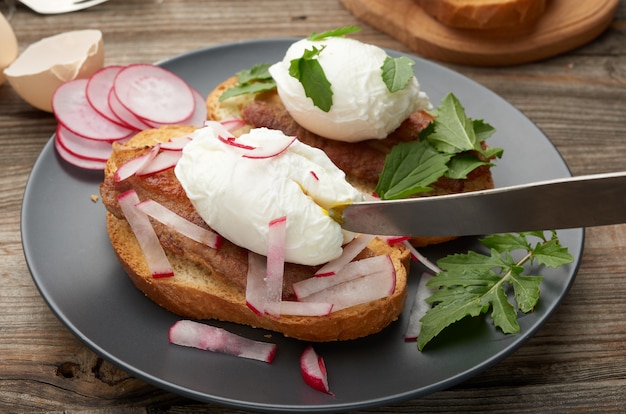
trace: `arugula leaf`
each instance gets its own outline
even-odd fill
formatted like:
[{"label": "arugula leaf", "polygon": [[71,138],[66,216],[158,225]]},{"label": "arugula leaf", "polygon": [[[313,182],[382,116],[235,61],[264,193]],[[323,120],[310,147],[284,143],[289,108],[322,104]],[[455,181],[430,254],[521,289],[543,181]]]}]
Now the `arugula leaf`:
[{"label": "arugula leaf", "polygon": [[[427,283],[435,291],[426,301],[434,305],[421,319],[422,325],[418,340],[418,348],[421,350],[435,337],[447,327],[466,317],[474,317],[487,312],[491,309],[492,322],[505,333],[519,333],[518,312],[527,313],[532,311],[538,303],[542,276],[523,275],[524,264],[536,261],[541,265],[553,267],[561,266],[572,262],[573,258],[566,248],[560,245],[556,234],[553,230],[549,239],[543,232],[530,232],[489,236],[481,240],[482,244],[490,248],[489,255],[471,251],[465,254],[454,254],[439,260],[438,264],[443,270]],[[513,259],[513,252],[522,251],[522,259]],[[507,293],[508,287],[513,289],[512,303]],[[529,241],[530,237],[540,239],[534,244]]]},{"label": "arugula leaf", "polygon": [[300,81],[304,89],[306,96],[312,99],[313,103],[324,112],[328,112],[332,105],[332,98],[333,94],[330,83],[326,77],[322,67],[317,59],[318,55],[322,52],[325,46],[319,49],[315,47],[311,50],[305,50],[301,58],[291,60],[289,70],[289,74]]},{"label": "arugula leaf", "polygon": [[427,192],[433,190],[429,186],[445,173],[451,155],[439,153],[428,141],[412,141],[395,145],[387,156],[384,167],[375,190],[381,199],[393,199],[404,198],[416,193]]},{"label": "arugula leaf", "polygon": [[237,72],[237,84],[223,92],[218,101],[222,101],[229,98],[245,94],[253,94],[273,89],[276,87],[276,83],[269,73],[270,64],[263,63],[255,65],[249,69],[244,70]]},{"label": "arugula leaf", "polygon": [[384,61],[381,68],[382,72],[382,78],[389,92],[393,93],[404,89],[408,84],[410,80],[414,76],[413,67],[416,63],[407,57],[403,56],[396,58],[392,58],[388,56]]},{"label": "arugula leaf", "polygon": [[353,33],[357,32],[361,30],[361,28],[354,26],[346,26],[341,28],[325,31],[318,34],[314,32],[309,35],[306,39],[313,41],[317,41],[322,40],[329,37],[340,37]]}]

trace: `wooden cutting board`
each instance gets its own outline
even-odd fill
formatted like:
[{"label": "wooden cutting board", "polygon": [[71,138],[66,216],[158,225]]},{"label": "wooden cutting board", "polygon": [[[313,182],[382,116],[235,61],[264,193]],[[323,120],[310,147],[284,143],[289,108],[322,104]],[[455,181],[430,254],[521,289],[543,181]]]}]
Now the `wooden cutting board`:
[{"label": "wooden cutting board", "polygon": [[393,36],[418,54],[427,58],[446,62],[482,66],[502,66],[526,63],[543,59],[574,49],[590,41],[599,35],[610,25],[618,6],[618,0],[549,0],[544,14],[536,24],[527,28],[511,29],[495,29],[485,30],[452,28],[440,23],[429,15],[413,0],[341,0],[343,6],[360,19],[381,31]]}]

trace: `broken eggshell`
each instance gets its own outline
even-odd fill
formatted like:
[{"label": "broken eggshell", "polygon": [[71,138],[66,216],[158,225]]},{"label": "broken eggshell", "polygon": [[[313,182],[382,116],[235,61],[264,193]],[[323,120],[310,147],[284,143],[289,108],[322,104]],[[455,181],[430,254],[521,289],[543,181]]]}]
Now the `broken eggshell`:
[{"label": "broken eggshell", "polygon": [[12,28],[2,13],[0,13],[0,86],[4,83],[6,79],[2,71],[15,60],[18,54],[18,45],[16,37]]},{"label": "broken eggshell", "polygon": [[48,112],[52,112],[51,100],[55,90],[62,84],[73,79],[89,77],[98,70],[103,67],[104,61],[103,40],[101,30],[78,30],[62,33],[42,39],[32,44],[17,57],[3,72],[7,79],[18,95],[35,107]]}]

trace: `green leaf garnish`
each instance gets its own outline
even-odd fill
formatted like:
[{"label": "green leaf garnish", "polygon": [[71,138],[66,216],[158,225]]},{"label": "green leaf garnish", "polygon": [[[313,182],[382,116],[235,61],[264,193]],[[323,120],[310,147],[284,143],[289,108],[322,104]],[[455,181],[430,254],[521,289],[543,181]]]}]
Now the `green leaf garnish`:
[{"label": "green leaf garnish", "polygon": [[332,98],[333,94],[330,83],[326,77],[324,72],[317,58],[324,48],[324,47],[319,48],[313,47],[313,50],[306,49],[301,58],[293,59],[290,63],[289,74],[300,81],[304,89],[306,96],[312,99],[313,104],[325,112],[329,111],[332,105]]},{"label": "green leaf garnish", "polygon": [[357,32],[361,30],[361,28],[354,26],[346,26],[344,27],[330,30],[319,33],[320,34],[313,32],[306,38],[311,41],[317,41],[322,40],[329,37],[340,37],[344,36],[348,34]]},{"label": "green leaf garnish", "polygon": [[[418,340],[418,348],[421,350],[435,337],[447,327],[466,317],[475,317],[490,311],[494,325],[506,333],[519,333],[518,312],[525,313],[531,312],[538,304],[542,276],[522,275],[525,263],[535,263],[550,267],[557,267],[573,262],[573,256],[559,243],[556,232],[552,231],[550,237],[545,237],[544,232],[531,232],[489,236],[479,241],[491,250],[488,255],[471,251],[465,254],[454,254],[439,260],[438,265],[443,270],[426,284],[435,291],[426,301],[434,305],[421,319],[422,325]],[[511,288],[513,292],[512,301],[507,293]],[[530,237],[539,239],[535,244],[531,243]]]},{"label": "green leaf garnish", "polygon": [[223,92],[219,99],[221,101],[236,96],[247,94],[253,94],[262,92],[273,89],[277,86],[274,80],[271,76],[268,70],[271,65],[263,63],[264,64],[258,64],[246,70],[243,70],[237,73],[237,84]]},{"label": "green leaf garnish", "polygon": [[410,80],[414,75],[413,68],[415,62],[407,57],[403,56],[396,58],[392,58],[388,56],[385,60],[381,68],[382,72],[382,78],[389,92],[393,93],[404,89],[408,84]]}]

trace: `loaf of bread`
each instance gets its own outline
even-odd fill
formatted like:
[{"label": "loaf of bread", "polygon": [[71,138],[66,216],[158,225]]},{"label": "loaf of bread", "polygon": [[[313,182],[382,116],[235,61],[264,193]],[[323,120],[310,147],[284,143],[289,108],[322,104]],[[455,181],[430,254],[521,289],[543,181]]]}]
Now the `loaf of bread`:
[{"label": "loaf of bread", "polygon": [[443,24],[452,27],[467,29],[491,29],[527,27],[536,22],[544,13],[546,6],[547,0],[415,0],[426,12]]},{"label": "loaf of bread", "polygon": [[[103,202],[107,209],[106,224],[112,247],[135,286],[157,304],[185,318],[222,320],[266,329],[306,341],[329,341],[354,339],[378,332],[397,319],[403,309],[407,293],[407,281],[410,253],[402,244],[392,246],[376,237],[360,255],[367,256],[388,254],[392,260],[396,274],[396,285],[393,294],[370,302],[336,311],[326,316],[259,315],[246,306],[245,277],[241,282],[241,275],[246,273],[247,255],[245,250],[225,240],[218,250],[201,245],[187,244],[183,247],[175,242],[177,235],[153,222],[174,271],[174,277],[154,278],[149,268],[136,238],[117,203],[117,195],[131,188],[135,189],[141,199],[152,196],[160,202],[191,221],[202,224],[171,169],[146,177],[132,177],[120,182],[114,181],[113,176],[120,165],[160,142],[189,133],[194,129],[187,127],[163,127],[141,132],[123,145],[116,144],[105,170],[105,178],[100,190]],[[312,277],[318,267],[286,264],[286,272],[297,273],[300,278]]]}]

